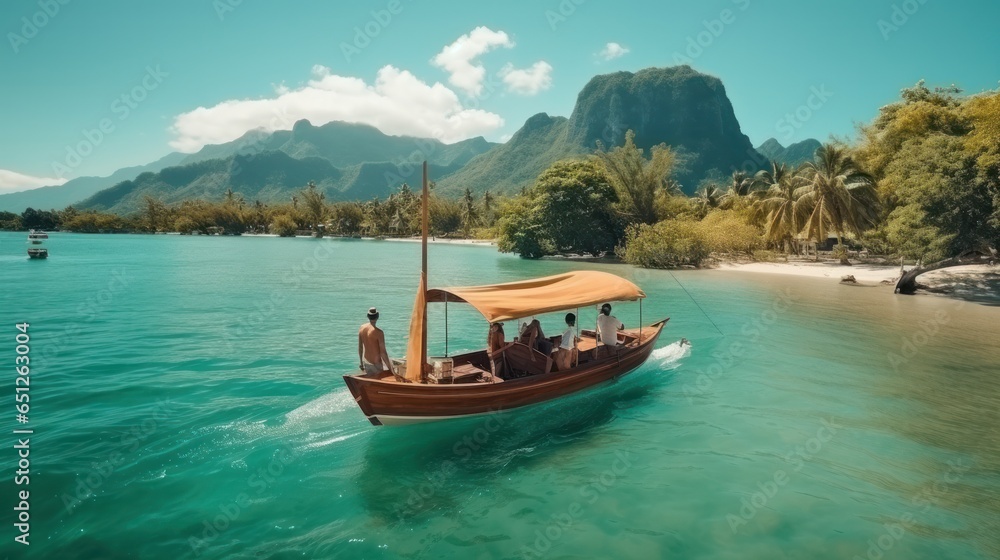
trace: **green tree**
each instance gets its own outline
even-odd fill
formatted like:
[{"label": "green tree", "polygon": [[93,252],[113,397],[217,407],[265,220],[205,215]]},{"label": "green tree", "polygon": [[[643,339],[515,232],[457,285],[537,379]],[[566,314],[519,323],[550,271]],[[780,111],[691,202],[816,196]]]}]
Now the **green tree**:
[{"label": "green tree", "polygon": [[467,187],[460,202],[461,206],[461,218],[463,237],[468,238],[472,229],[476,224],[478,220],[478,212],[474,196],[470,188]]},{"label": "green tree", "polygon": [[143,212],[144,224],[147,229],[152,232],[158,231],[168,214],[166,206],[162,201],[148,194],[143,196]]},{"label": "green tree", "polygon": [[929,89],[921,82],[902,92],[901,101],[882,108],[878,117],[868,126],[862,128],[862,141],[857,151],[859,160],[869,166],[879,183],[880,194],[884,202],[884,226],[879,230],[899,254],[912,258],[936,260],[973,251],[986,252],[996,249],[1000,243],[1000,92],[995,91],[962,98],[955,87]]},{"label": "green tree", "polygon": [[365,219],[365,214],[363,206],[356,202],[345,202],[334,205],[333,212],[332,222],[337,233],[344,235],[352,236],[360,234],[362,230],[362,225]]},{"label": "green tree", "polygon": [[22,226],[27,229],[34,229],[47,230],[56,229],[59,224],[59,219],[58,214],[52,211],[36,210],[30,207],[22,212],[21,217]]},{"label": "green tree", "polygon": [[719,208],[722,202],[723,192],[717,185],[709,183],[705,185],[696,192],[696,199],[698,203],[704,210],[706,212],[711,209]]},{"label": "green tree", "polygon": [[19,230],[23,229],[22,221],[20,216],[11,212],[5,211],[0,211],[0,229],[7,230]]},{"label": "green tree", "polygon": [[314,181],[309,181],[307,187],[302,191],[300,196],[305,208],[305,213],[309,221],[311,229],[319,236],[322,237],[327,210],[325,202],[325,194],[317,189]]},{"label": "green tree", "polygon": [[786,252],[798,252],[793,237],[804,228],[800,217],[805,213],[797,209],[799,194],[794,173],[787,165],[771,162],[771,170],[763,170],[757,173],[755,180],[762,189],[759,197],[754,204],[754,214],[764,225],[764,236],[770,242],[783,244]]},{"label": "green tree", "polygon": [[[839,245],[843,245],[842,236],[849,232],[859,236],[878,223],[880,205],[873,177],[859,168],[844,146],[826,144],[817,150],[816,161],[805,163],[799,174],[803,183],[796,193],[799,199],[796,208],[800,214],[807,236],[819,242],[826,241],[829,230],[836,234]],[[845,253],[841,258],[842,263],[848,264]]]},{"label": "green tree", "polygon": [[649,160],[644,157],[644,151],[635,145],[635,131],[629,130],[626,134],[624,146],[616,147],[608,151],[600,144],[595,158],[603,165],[605,172],[617,194],[616,208],[627,222],[651,224],[657,222],[656,204],[657,194],[667,188],[668,182],[676,160],[674,152],[663,143],[651,148]]},{"label": "green tree", "polygon": [[480,213],[483,224],[487,227],[492,227],[496,220],[496,207],[497,205],[496,196],[492,194],[490,190],[485,190],[481,199],[481,208]]},{"label": "green tree", "polygon": [[501,251],[517,253],[526,258],[536,258],[550,254],[570,253],[600,255],[614,251],[623,234],[621,221],[613,208],[618,201],[616,190],[611,186],[605,170],[599,162],[592,160],[568,160],[555,163],[540,176],[534,185],[505,206],[498,219],[498,246]]},{"label": "green tree", "polygon": [[499,252],[516,253],[524,258],[535,259],[556,253],[556,249],[550,240],[546,231],[544,219],[540,215],[540,209],[535,204],[535,199],[523,194],[506,201],[501,208],[497,223],[497,244]]},{"label": "green tree", "polygon": [[434,235],[441,236],[445,236],[450,235],[458,231],[462,226],[462,208],[460,202],[436,197],[432,197],[429,201],[429,228]]},{"label": "green tree", "polygon": [[721,196],[719,206],[725,209],[740,208],[747,206],[759,189],[759,185],[752,176],[743,171],[735,171],[731,177],[731,183],[727,191]]}]

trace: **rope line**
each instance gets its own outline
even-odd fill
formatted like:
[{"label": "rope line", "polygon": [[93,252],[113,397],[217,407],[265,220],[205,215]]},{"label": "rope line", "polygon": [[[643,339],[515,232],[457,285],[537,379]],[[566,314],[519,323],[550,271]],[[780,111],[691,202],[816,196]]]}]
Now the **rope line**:
[{"label": "rope line", "polygon": [[724,334],[714,322],[711,318],[704,310],[697,301],[679,281],[673,274],[672,271],[668,271],[671,276],[675,281],[682,289],[696,306],[709,321],[721,336],[725,336]]}]

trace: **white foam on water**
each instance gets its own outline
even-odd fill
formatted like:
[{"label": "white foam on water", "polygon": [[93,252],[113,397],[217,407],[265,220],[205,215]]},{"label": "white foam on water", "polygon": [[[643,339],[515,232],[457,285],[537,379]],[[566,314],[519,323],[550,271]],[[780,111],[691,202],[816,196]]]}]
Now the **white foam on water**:
[{"label": "white foam on water", "polygon": [[651,359],[656,360],[660,366],[669,369],[677,366],[681,360],[691,355],[691,346],[690,342],[681,345],[678,341],[654,350],[651,354]]},{"label": "white foam on water", "polygon": [[346,411],[356,406],[355,402],[348,389],[343,389],[324,395],[305,404],[291,411],[286,414],[286,425],[295,424],[312,419],[329,416]]},{"label": "white foam on water", "polygon": [[347,440],[360,434],[362,432],[356,432],[349,434],[345,435],[341,435],[333,438],[322,441],[315,442],[305,445],[306,448],[319,448],[324,447]]}]

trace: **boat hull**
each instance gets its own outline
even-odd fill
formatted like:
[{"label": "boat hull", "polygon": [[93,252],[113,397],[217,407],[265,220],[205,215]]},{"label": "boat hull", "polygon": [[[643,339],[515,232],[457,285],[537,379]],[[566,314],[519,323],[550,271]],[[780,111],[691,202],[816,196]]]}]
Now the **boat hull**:
[{"label": "boat hull", "polygon": [[347,385],[363,413],[374,425],[396,425],[438,421],[494,413],[543,402],[569,395],[607,381],[621,377],[635,370],[647,360],[666,322],[662,321],[643,329],[639,342],[631,347],[621,347],[606,356],[566,371],[559,371],[508,380],[498,383],[483,383],[448,385],[409,383],[374,379],[360,375],[343,376]]}]

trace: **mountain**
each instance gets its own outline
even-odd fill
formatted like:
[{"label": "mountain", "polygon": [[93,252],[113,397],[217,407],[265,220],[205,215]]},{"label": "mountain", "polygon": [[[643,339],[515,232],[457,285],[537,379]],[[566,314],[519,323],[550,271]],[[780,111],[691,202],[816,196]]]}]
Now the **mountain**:
[{"label": "mountain", "polygon": [[[164,169],[157,173],[148,172],[104,190],[77,204],[77,208],[128,214],[141,209],[146,194],[171,205],[189,199],[220,200],[229,188],[249,202],[286,203],[311,180],[331,200],[365,200],[377,196],[385,198],[404,181],[416,184],[421,180],[419,164],[405,165],[386,162],[368,162],[343,168],[334,167],[328,160],[318,157],[295,158],[282,151],[265,151],[204,160]],[[458,169],[456,165],[432,165],[430,169],[431,176],[443,176]]]},{"label": "mountain", "polygon": [[465,140],[452,144],[444,144],[440,140],[405,136],[390,136],[369,125],[336,121],[315,127],[307,120],[296,121],[291,130],[280,130],[269,133],[260,129],[250,131],[234,141],[222,144],[205,146],[200,151],[190,155],[179,163],[184,164],[267,151],[281,151],[296,159],[316,157],[328,160],[334,167],[346,167],[368,162],[394,162],[403,160],[420,161],[424,159],[439,165],[463,165],[473,157],[488,150],[495,145],[480,137]]},{"label": "mountain", "polygon": [[134,178],[144,172],[155,172],[169,166],[176,165],[185,159],[188,155],[174,152],[150,164],[123,168],[106,177],[79,177],[68,181],[62,185],[44,187],[13,193],[0,195],[0,211],[20,213],[29,207],[43,210],[62,209],[91,196],[122,181]]},{"label": "mountain", "polygon": [[[93,194],[78,206],[124,213],[138,209],[146,193],[170,204],[190,198],[220,199],[229,187],[249,201],[284,202],[312,180],[333,200],[356,200],[389,195],[401,182],[419,183],[419,161],[428,160],[440,194],[457,195],[468,187],[475,191],[513,192],[534,182],[538,175],[557,160],[592,153],[600,144],[609,147],[623,144],[626,132],[633,129],[637,145],[645,150],[664,142],[679,155],[674,177],[690,195],[706,179],[722,180],[736,169],[758,170],[767,161],[743,134],[721,80],[682,66],[597,75],[580,91],[570,118],[534,114],[504,145],[491,144],[481,137],[446,145],[439,140],[387,135],[372,126],[340,122],[314,126],[304,119],[295,123],[291,130],[270,132],[254,130],[231,142],[206,146],[196,153],[180,157],[179,165],[132,171],[111,189]],[[62,207],[77,200],[48,206]]]},{"label": "mountain", "polygon": [[600,143],[608,147],[622,145],[627,131],[634,130],[636,145],[645,150],[664,142],[681,156],[673,176],[690,195],[704,179],[725,177],[735,169],[747,167],[757,169],[764,158],[756,152],[747,136],[743,134],[722,82],[717,78],[700,73],[685,65],[666,68],[648,68],[634,73],[622,72],[596,76],[589,81],[579,94],[573,111],[568,120],[542,114],[533,116],[507,143],[473,159],[463,169],[439,181],[443,192],[452,192],[468,187],[480,191],[489,188],[508,192],[530,184],[546,168],[560,158],[593,152]]},{"label": "mountain", "polygon": [[796,143],[792,144],[786,148],[779,143],[775,138],[771,138],[756,148],[759,153],[768,159],[794,167],[813,160],[816,150],[821,147],[821,143],[817,140],[813,139],[809,139]]},{"label": "mountain", "polygon": [[[195,154],[172,154],[151,165],[120,170],[109,178],[77,178],[60,187],[48,187],[38,190],[71,188],[61,192],[64,196],[34,207],[59,209],[74,203],[82,209],[94,209],[125,213],[138,210],[146,193],[170,204],[191,198],[220,199],[229,187],[249,200],[259,199],[263,202],[285,202],[311,180],[326,191],[330,200],[352,200],[386,196],[402,182],[419,183],[419,163],[427,158],[436,178],[453,172],[478,155],[496,146],[480,136],[447,145],[435,139],[387,135],[372,126],[339,122],[314,127],[308,120],[299,120],[291,130],[268,132],[254,130],[231,142],[206,146]],[[37,191],[4,195],[8,197]]]},{"label": "mountain", "polygon": [[554,162],[564,158],[583,155],[586,151],[581,147],[567,141],[568,119],[564,117],[551,117],[543,112],[531,117],[508,141],[473,159],[468,165],[452,174],[440,179],[437,184],[440,192],[446,195],[459,195],[467,187],[478,192],[487,191],[510,193],[534,182],[538,175]]}]

